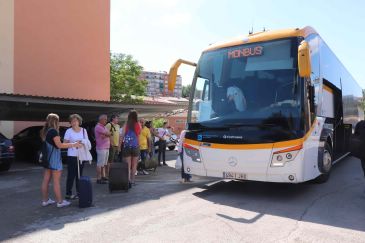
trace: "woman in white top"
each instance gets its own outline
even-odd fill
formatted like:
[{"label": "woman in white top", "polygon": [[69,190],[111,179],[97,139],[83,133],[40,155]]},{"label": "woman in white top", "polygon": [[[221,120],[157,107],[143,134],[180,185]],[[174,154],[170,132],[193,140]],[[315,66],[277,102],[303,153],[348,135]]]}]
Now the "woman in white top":
[{"label": "woman in white top", "polygon": [[[65,199],[77,199],[79,191],[78,188],[78,179],[79,181],[78,174],[78,152],[76,148],[69,148],[67,154],[68,171],[67,175],[66,188],[66,194]],[[64,142],[80,142],[84,139],[88,139],[88,135],[86,129],[79,126],[82,124],[82,118],[78,114],[74,114],[70,116],[69,120],[71,124],[71,128],[67,129],[64,138]],[[76,193],[74,196],[72,193],[72,189],[75,180],[76,184]],[[82,175],[83,167],[83,161],[80,165],[80,176]]]}]

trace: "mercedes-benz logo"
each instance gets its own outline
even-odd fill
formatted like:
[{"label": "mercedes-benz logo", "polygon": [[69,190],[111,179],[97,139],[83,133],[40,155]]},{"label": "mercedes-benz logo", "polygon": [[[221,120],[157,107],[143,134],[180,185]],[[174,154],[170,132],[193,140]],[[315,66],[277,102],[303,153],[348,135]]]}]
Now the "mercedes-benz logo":
[{"label": "mercedes-benz logo", "polygon": [[231,157],[228,159],[228,163],[231,167],[235,167],[238,163],[238,162],[237,158],[233,157]]}]

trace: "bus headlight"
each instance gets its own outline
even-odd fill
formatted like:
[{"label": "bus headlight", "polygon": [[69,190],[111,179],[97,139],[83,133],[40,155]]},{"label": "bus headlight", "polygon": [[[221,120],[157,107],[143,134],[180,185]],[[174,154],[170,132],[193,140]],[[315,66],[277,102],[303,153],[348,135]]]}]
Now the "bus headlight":
[{"label": "bus headlight", "polygon": [[303,145],[302,144],[297,146],[296,146],[286,149],[274,152],[273,155],[271,163],[271,167],[283,167],[285,164],[286,163],[294,160],[301,149],[302,149]]},{"label": "bus headlight", "polygon": [[185,154],[189,157],[195,162],[199,162],[200,163],[201,161],[199,149],[196,148],[185,143],[184,142],[183,146]]}]

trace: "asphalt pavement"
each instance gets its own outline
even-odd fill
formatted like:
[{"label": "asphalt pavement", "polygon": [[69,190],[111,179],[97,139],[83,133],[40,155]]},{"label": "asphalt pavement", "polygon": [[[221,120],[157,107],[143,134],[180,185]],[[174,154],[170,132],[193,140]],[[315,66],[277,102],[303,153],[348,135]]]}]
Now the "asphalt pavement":
[{"label": "asphalt pavement", "polygon": [[[190,184],[179,184],[180,174],[173,166],[177,151],[168,151],[168,167],[159,167],[157,171],[146,176],[137,176],[137,185],[129,193],[119,192],[110,194],[106,185],[93,184],[95,206],[91,208],[79,209],[75,200],[69,208],[58,208],[51,206],[44,208],[40,206],[40,185],[42,178],[42,168],[25,163],[16,163],[9,172],[0,174],[0,241],[15,242],[185,242],[365,242],[365,181],[363,177],[359,160],[350,157],[335,165],[330,180],[324,184],[307,183],[295,185],[269,183],[229,181],[206,178],[194,177],[194,182]],[[85,174],[96,178],[94,165],[86,167]]]}]

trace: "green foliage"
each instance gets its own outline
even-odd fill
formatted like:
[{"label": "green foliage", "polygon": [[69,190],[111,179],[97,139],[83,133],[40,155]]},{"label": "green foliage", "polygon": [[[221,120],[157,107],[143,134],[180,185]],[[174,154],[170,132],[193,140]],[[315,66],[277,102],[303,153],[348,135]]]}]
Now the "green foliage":
[{"label": "green foliage", "polygon": [[165,119],[163,118],[156,118],[152,120],[153,127],[156,128],[160,128],[162,127],[164,122],[165,122]]},{"label": "green foliage", "polygon": [[182,89],[182,97],[185,98],[189,98],[190,96],[191,89],[191,85],[189,84],[190,85],[183,86]]},{"label": "green foliage", "polygon": [[119,53],[112,54],[111,52],[110,57],[110,96],[112,101],[126,102],[133,103],[137,103],[142,102],[141,96],[144,96],[147,84],[147,80],[139,80],[140,75],[143,70],[143,67],[139,65],[137,60],[134,60],[132,56]]}]

